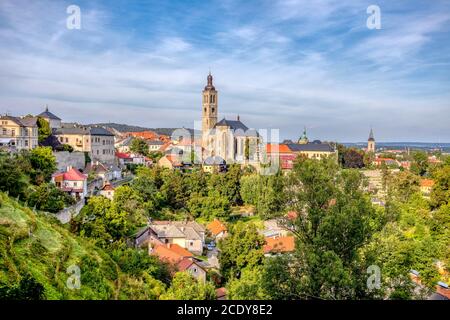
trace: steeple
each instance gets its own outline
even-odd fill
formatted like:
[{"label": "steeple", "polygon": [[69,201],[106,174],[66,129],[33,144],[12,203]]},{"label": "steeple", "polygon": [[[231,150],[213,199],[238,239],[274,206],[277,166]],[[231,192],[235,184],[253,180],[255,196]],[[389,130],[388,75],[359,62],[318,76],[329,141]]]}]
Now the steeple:
[{"label": "steeple", "polygon": [[371,128],[369,135],[368,141],[375,141],[373,133],[373,129]]},{"label": "steeple", "polygon": [[304,127],[304,130],[302,135],[298,141],[299,144],[307,144],[309,141],[306,134],[306,127]]},{"label": "steeple", "polygon": [[45,111],[48,112],[49,111],[48,106],[48,104],[46,104],[46,108]]},{"label": "steeple", "polygon": [[213,75],[212,77],[211,73],[210,71],[207,77],[207,85],[205,86],[205,90],[215,90],[215,87],[213,85]]}]

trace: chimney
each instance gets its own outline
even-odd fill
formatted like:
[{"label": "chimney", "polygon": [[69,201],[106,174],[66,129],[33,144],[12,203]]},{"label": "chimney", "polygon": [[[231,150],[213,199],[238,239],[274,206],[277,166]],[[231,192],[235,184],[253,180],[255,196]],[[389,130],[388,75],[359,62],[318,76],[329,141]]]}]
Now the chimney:
[{"label": "chimney", "polygon": [[72,168],[72,166],[70,165],[68,166],[67,167],[67,172],[71,170]]}]

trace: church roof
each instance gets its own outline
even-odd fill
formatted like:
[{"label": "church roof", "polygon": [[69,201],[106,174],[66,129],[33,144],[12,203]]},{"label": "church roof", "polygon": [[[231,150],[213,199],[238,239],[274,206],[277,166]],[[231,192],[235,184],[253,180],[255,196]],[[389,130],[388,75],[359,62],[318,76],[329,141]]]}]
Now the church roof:
[{"label": "church roof", "polygon": [[209,156],[211,157],[207,157],[204,161],[204,164],[207,165],[225,165],[226,163],[225,161],[222,157],[218,156]]},{"label": "church roof", "polygon": [[239,120],[226,120],[224,117],[223,119],[216,123],[215,126],[226,126],[231,128],[229,129],[235,130],[240,129],[244,131],[246,131],[249,129]]},{"label": "church roof", "polygon": [[52,113],[48,110],[48,106],[45,111],[39,114],[38,117],[46,118],[56,120],[61,120],[61,119]]},{"label": "church roof", "polygon": [[308,143],[304,144],[288,144],[289,149],[293,151],[294,152],[311,151],[324,152],[334,152],[333,148],[330,144],[326,143],[319,143],[321,144],[315,143]]}]

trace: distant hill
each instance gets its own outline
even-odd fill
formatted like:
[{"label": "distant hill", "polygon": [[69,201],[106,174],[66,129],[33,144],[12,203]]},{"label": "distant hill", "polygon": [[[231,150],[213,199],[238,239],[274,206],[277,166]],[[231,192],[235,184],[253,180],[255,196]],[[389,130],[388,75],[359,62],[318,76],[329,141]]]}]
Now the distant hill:
[{"label": "distant hill", "polygon": [[[157,134],[171,136],[172,132],[179,128],[151,128],[129,125],[125,124],[111,123],[98,123],[94,124],[90,124],[89,126],[98,126],[114,128],[116,130],[120,132],[132,132],[153,131],[157,133]],[[184,128],[187,130],[192,134],[193,134],[194,130],[189,128]]]}]

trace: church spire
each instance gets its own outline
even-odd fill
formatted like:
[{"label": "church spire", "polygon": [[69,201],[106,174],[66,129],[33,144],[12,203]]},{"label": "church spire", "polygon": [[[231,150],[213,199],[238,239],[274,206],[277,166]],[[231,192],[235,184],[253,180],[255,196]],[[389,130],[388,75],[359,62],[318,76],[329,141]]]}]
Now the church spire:
[{"label": "church spire", "polygon": [[215,88],[213,84],[213,76],[211,75],[211,71],[209,71],[209,73],[207,77],[207,85],[205,86],[205,90],[215,90]]},{"label": "church spire", "polygon": [[375,139],[374,138],[373,129],[371,128],[369,135],[368,141],[374,141]]}]

